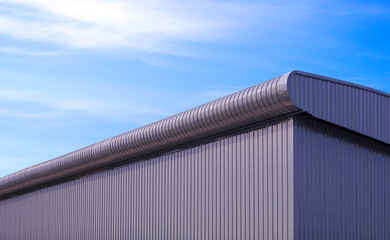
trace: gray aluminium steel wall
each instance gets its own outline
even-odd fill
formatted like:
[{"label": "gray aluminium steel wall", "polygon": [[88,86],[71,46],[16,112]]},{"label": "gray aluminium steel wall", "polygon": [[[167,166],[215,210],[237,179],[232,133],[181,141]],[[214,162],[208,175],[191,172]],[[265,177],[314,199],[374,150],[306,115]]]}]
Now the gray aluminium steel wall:
[{"label": "gray aluminium steel wall", "polygon": [[293,129],[293,120],[289,118],[274,124],[217,139],[207,143],[178,151],[147,160],[133,163],[68,182],[0,201],[0,239],[37,239],[42,240],[51,239],[293,239]]},{"label": "gray aluminium steel wall", "polygon": [[308,118],[296,117],[294,121],[294,183],[295,209],[294,214],[295,239],[376,239],[381,240],[390,239],[390,145],[375,141],[354,133]]}]

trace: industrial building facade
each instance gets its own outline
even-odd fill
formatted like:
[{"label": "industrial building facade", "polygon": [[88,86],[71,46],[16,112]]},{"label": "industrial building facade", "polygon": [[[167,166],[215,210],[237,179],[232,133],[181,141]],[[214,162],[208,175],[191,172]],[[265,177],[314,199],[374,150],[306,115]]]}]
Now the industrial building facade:
[{"label": "industrial building facade", "polygon": [[390,95],[370,88],[299,71],[293,71],[282,76],[138,129],[123,134],[7,176],[0,179],[0,239],[390,239]]}]

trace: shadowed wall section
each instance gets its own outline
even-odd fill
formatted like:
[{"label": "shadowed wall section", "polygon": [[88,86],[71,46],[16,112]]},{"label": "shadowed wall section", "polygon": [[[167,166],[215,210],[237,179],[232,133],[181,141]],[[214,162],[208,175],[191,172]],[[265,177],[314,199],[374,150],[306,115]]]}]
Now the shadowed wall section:
[{"label": "shadowed wall section", "polygon": [[295,239],[390,239],[390,148],[387,144],[378,142],[348,131],[305,117],[294,117],[295,126],[294,131],[294,160],[295,168],[294,173],[295,215],[294,223],[295,229]]}]

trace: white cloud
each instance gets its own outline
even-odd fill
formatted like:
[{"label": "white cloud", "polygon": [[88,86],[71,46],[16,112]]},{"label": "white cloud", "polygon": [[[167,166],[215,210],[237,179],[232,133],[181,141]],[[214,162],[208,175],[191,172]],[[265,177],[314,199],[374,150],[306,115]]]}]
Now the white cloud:
[{"label": "white cloud", "polygon": [[229,90],[225,89],[219,89],[207,90],[203,92],[202,91],[199,95],[206,98],[210,98],[210,100],[212,100],[220,98],[228,95],[238,91],[244,88],[236,88],[234,89]]},{"label": "white cloud", "polygon": [[10,117],[27,118],[48,118],[57,117],[60,115],[57,113],[51,112],[53,113],[47,112],[39,112],[29,113],[21,112],[9,109],[1,109],[0,107],[0,116]]},{"label": "white cloud", "polygon": [[[0,33],[17,39],[49,43],[70,48],[123,52],[134,55],[134,52],[153,53],[192,56],[197,54],[197,50],[191,49],[188,45],[195,42],[217,42],[242,38],[244,29],[248,35],[255,34],[259,41],[266,41],[267,36],[275,36],[274,33],[279,33],[297,31],[301,31],[309,24],[320,19],[326,20],[323,25],[330,20],[348,15],[383,15],[389,11],[384,7],[347,4],[338,6],[330,2],[321,4],[315,1],[264,1],[256,3],[243,3],[239,1],[203,0],[140,0],[56,0],[0,0]],[[0,46],[7,52],[21,53],[21,51]],[[298,27],[295,23],[301,23]],[[24,51],[28,54],[32,51]]]},{"label": "white cloud", "polygon": [[[79,92],[74,92],[63,84],[59,83],[58,89],[49,88],[45,90],[35,89],[5,87],[5,86],[0,87],[0,114],[3,118],[36,119],[55,119],[62,122],[62,119],[90,117],[105,119],[112,121],[133,121],[143,125],[188,109],[229,94],[238,90],[238,88],[234,88],[228,89],[218,88],[201,91],[186,91],[172,92],[168,90],[158,89],[143,89],[127,86],[121,89],[111,86],[95,86],[93,90],[85,86],[79,85]],[[39,88],[45,88],[49,85],[43,85]],[[64,92],[58,91],[60,89],[64,90]]]},{"label": "white cloud", "polygon": [[[97,99],[89,95],[88,99],[73,95],[64,96],[58,95],[58,92],[52,94],[49,92],[44,92],[33,90],[22,90],[18,89],[2,88],[0,91],[0,101],[3,105],[7,102],[17,104],[17,107],[7,108],[0,108],[0,115],[9,117],[28,118],[50,118],[63,117],[63,115],[77,114],[77,113],[88,116],[97,116],[118,119],[136,119],[141,122],[144,116],[156,116],[160,117],[172,114],[166,110],[146,104],[143,104],[136,101],[137,96],[126,100],[122,99],[113,98],[106,100],[104,98]],[[98,93],[95,94],[102,96]]]},{"label": "white cloud", "polygon": [[13,158],[6,156],[1,156],[0,154],[0,163],[1,161],[0,168],[0,176],[6,175],[2,172],[6,172],[8,173],[13,172],[22,168],[24,164],[23,163],[23,159]]},{"label": "white cloud", "polygon": [[33,161],[33,159],[26,157],[27,158],[21,157],[12,157],[5,155],[0,154],[0,177],[2,177],[12,173],[23,169],[35,163],[37,161]]},{"label": "white cloud", "polygon": [[22,55],[41,56],[53,56],[64,55],[65,53],[66,52],[58,51],[34,51],[26,49],[20,48],[6,47],[8,48],[3,47],[0,47],[0,52],[14,54]]},{"label": "white cloud", "polygon": [[10,5],[14,7],[4,13],[0,14],[0,33],[22,40],[33,40],[53,43],[75,48],[98,49],[121,49],[125,48],[140,51],[174,54],[181,54],[180,50],[173,46],[172,42],[205,42],[222,40],[228,38],[232,30],[246,24],[250,19],[250,15],[253,15],[253,10],[248,6],[229,3],[212,2],[203,0],[197,1],[158,0],[129,1],[87,0],[83,1],[69,0],[52,1],[48,0],[0,0],[5,5]]}]

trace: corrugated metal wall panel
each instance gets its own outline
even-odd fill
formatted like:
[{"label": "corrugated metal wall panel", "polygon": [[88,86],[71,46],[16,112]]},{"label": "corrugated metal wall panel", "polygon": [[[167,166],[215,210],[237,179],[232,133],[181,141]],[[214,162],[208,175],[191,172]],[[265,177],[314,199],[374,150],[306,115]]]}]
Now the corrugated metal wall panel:
[{"label": "corrugated metal wall panel", "polygon": [[390,95],[376,90],[338,80],[299,71],[293,71],[289,76],[288,87],[291,100],[299,107],[316,117],[330,122],[371,137],[390,144]]},{"label": "corrugated metal wall panel", "polygon": [[297,117],[293,120],[295,124],[294,135],[294,151],[295,177],[294,181],[295,197],[295,239],[390,239],[390,146],[321,122],[304,117]]},{"label": "corrugated metal wall panel", "polygon": [[293,120],[291,119],[236,135],[223,138],[198,146],[168,154],[148,160],[133,163],[110,171],[102,172],[79,179],[0,201],[0,239],[150,239],[293,239],[293,164],[292,160]]}]

